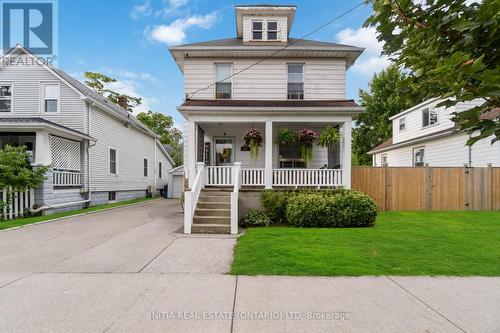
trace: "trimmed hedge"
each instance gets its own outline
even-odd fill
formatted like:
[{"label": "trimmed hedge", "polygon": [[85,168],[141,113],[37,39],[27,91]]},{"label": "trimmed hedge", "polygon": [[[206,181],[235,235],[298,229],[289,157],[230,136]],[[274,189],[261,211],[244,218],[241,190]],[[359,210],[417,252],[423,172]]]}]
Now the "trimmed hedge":
[{"label": "trimmed hedge", "polygon": [[297,194],[289,198],[286,208],[286,218],[289,224],[299,227],[365,227],[374,225],[378,210],[374,201],[369,197],[362,193],[354,191],[343,191],[332,195],[328,195],[315,193],[305,193]]}]

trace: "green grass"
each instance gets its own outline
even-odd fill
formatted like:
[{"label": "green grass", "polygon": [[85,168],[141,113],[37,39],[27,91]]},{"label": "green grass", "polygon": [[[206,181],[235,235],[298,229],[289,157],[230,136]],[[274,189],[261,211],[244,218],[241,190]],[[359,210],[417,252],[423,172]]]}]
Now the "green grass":
[{"label": "green grass", "polygon": [[153,198],[139,198],[131,200],[107,204],[92,206],[88,208],[70,211],[48,215],[42,216],[36,216],[16,219],[12,220],[0,221],[0,230],[11,228],[24,225],[66,217],[79,214],[97,211],[110,208],[124,206],[136,203],[147,201]]},{"label": "green grass", "polygon": [[330,276],[391,275],[407,275],[500,276],[500,211],[490,212],[386,212],[379,215],[376,226],[369,228],[329,229],[306,229],[287,227],[255,228],[247,228],[247,234],[238,239],[231,273],[247,275],[297,275]]}]

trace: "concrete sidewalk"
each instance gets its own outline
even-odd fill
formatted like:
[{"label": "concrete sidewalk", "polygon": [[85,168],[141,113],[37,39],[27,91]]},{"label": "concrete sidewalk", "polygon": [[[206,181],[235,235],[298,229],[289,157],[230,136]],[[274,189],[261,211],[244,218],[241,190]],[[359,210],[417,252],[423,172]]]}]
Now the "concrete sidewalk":
[{"label": "concrete sidewalk", "polygon": [[0,332],[259,332],[500,332],[500,278],[418,277],[324,277],[232,276],[228,274],[236,238],[223,236],[185,237],[177,233],[182,220],[177,201],[162,200],[131,207],[0,233]]}]

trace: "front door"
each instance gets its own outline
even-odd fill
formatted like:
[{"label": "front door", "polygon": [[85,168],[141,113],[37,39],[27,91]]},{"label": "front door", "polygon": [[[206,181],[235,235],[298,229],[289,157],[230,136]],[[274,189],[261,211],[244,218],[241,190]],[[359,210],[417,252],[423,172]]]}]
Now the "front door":
[{"label": "front door", "polygon": [[234,162],[234,138],[222,137],[220,138],[214,138],[214,144],[215,162],[216,166],[232,165]]}]

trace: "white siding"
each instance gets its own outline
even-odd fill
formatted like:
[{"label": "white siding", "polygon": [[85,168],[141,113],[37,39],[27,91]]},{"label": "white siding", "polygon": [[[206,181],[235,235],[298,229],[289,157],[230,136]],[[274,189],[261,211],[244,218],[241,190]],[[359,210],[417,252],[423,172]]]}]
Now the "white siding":
[{"label": "white siding", "polygon": [[[0,82],[13,82],[13,112],[9,113],[0,113],[0,117],[41,117],[64,126],[80,131],[85,131],[84,119],[85,117],[85,103],[75,91],[42,66],[35,65],[27,66],[5,66],[0,69]],[[42,112],[41,87],[42,82],[60,82],[60,109],[58,114],[47,114]]]},{"label": "white siding", "polygon": [[[388,166],[401,166],[405,167],[412,166],[413,158],[413,148],[425,146],[425,151],[424,162],[429,164],[429,166],[440,167],[459,167],[463,166],[469,162],[469,149],[465,144],[468,138],[466,134],[455,135],[397,149],[381,153],[375,155],[376,166],[381,166],[381,154],[387,154],[388,158]],[[494,166],[500,166],[500,145],[498,142],[491,146],[491,137],[479,141],[471,147],[472,163],[472,167],[486,167],[489,162]]]},{"label": "white siding", "polygon": [[[168,182],[168,173],[172,168],[173,167],[171,163],[168,159],[166,155],[157,147],[156,176],[157,174],[156,186],[158,190],[163,189],[164,187]],[[159,162],[163,163],[162,164],[162,178],[159,178]]]},{"label": "white siding", "polygon": [[[455,125],[451,119],[454,112],[461,112],[474,106],[479,105],[483,102],[480,98],[471,102],[463,103],[459,103],[454,107],[446,108],[444,107],[436,108],[436,105],[440,102],[439,100],[426,104],[419,108],[397,117],[393,119],[393,142],[396,143],[431,134],[436,132],[454,127]],[[438,123],[424,128],[422,121],[423,118],[422,113],[427,107],[430,110],[436,110],[438,115]],[[406,121],[406,129],[402,131],[399,131],[399,119],[404,117]]]},{"label": "white siding", "polygon": [[[126,128],[121,121],[108,115],[100,110],[91,108],[91,114],[90,135],[97,140],[96,144],[91,147],[90,155],[92,175],[92,190],[98,191],[139,190],[145,190],[154,183],[155,158],[154,154],[155,144],[155,139],[145,134],[134,127]],[[108,154],[110,146],[117,148],[118,152],[117,175],[109,174]],[[148,167],[148,177],[143,176],[143,158],[148,158],[149,162]]]},{"label": "white siding", "polygon": [[252,16],[245,15],[243,18],[243,41],[248,42],[252,41],[252,20],[259,20],[263,22],[263,37],[262,41],[267,41],[267,27],[266,23],[269,19],[269,21],[278,21],[278,41],[285,42],[287,41],[287,16],[262,15],[256,16]]},{"label": "white siding", "polygon": [[[269,59],[233,77],[233,99],[247,100],[287,100],[287,63],[292,62],[305,63],[305,99],[313,100],[322,99],[345,99],[345,73],[346,69],[345,60],[341,59]],[[184,67],[184,84],[185,94],[190,96],[196,91],[214,83],[214,62],[232,62],[234,74],[256,62],[259,59],[186,59]],[[215,93],[215,87],[213,86],[195,94],[192,99],[214,99]]]}]

